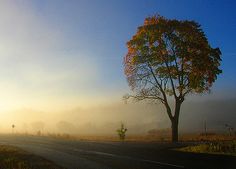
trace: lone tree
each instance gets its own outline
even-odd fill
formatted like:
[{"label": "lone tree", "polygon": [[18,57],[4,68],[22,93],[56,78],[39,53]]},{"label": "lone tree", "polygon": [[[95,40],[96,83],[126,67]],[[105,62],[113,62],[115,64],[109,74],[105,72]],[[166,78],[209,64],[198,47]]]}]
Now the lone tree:
[{"label": "lone tree", "polygon": [[[172,142],[178,142],[178,125],[181,106],[187,95],[191,93],[202,93],[209,92],[210,88],[217,78],[217,75],[223,72],[219,68],[221,60],[221,52],[219,48],[212,48],[199,24],[194,21],[169,19],[167,19],[161,16],[154,15],[145,19],[144,24],[138,28],[137,33],[133,36],[131,40],[127,42],[128,52],[124,58],[124,71],[129,85],[133,91],[133,95],[126,94],[125,99],[133,98],[138,101],[145,100],[159,101],[164,104],[168,116],[171,122],[172,132]],[[174,106],[171,106],[170,102],[174,102]]]}]

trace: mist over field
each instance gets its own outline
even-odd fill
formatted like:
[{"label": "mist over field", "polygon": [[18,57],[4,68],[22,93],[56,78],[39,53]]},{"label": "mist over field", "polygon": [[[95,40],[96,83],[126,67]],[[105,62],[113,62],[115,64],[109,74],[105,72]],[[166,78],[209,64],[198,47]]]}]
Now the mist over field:
[{"label": "mist over field", "polygon": [[[128,129],[128,134],[147,134],[148,131],[152,129],[163,129],[170,128],[170,123],[162,104],[131,103],[125,104],[121,102],[111,104],[98,106],[94,106],[89,108],[79,108],[58,112],[47,112],[30,109],[24,109],[7,112],[5,116],[2,116],[1,121],[0,132],[12,132],[11,124],[16,124],[15,132],[20,133],[28,133],[35,134],[40,130],[43,134],[52,133],[65,133],[77,135],[116,135],[116,129],[119,128],[121,122],[125,123]],[[214,132],[227,132],[225,125],[226,124],[236,127],[236,116],[235,112],[236,108],[236,98],[230,98],[232,99],[220,100],[221,99],[204,101],[187,101],[183,106],[182,113],[180,117],[180,133],[188,133],[195,132],[199,133],[204,131],[204,123],[206,120],[208,130]]]}]

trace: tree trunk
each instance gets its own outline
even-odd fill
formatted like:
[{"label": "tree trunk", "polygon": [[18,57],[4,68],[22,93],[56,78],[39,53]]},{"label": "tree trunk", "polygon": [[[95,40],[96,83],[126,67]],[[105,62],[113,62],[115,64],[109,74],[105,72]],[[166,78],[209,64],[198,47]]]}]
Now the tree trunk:
[{"label": "tree trunk", "polygon": [[178,142],[178,119],[174,118],[175,119],[171,120],[172,126],[172,142]]},{"label": "tree trunk", "polygon": [[180,109],[182,102],[183,101],[176,100],[175,109],[175,113],[172,119],[171,118],[172,136],[172,142],[178,142],[178,127],[179,119]]}]

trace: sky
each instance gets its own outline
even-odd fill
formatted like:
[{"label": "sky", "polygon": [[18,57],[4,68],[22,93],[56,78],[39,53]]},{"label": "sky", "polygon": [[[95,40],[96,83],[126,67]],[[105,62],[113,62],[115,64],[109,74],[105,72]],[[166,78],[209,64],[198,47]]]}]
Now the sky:
[{"label": "sky", "polygon": [[[116,109],[120,109],[122,104],[122,96],[130,91],[123,72],[123,58],[127,52],[126,43],[135,33],[138,26],[142,25],[145,18],[154,14],[159,14],[167,18],[185,20],[194,20],[201,24],[212,47],[219,47],[222,52],[222,63],[221,68],[223,72],[215,83],[211,94],[206,96],[190,96],[189,99],[205,100],[234,98],[236,93],[235,87],[236,77],[236,45],[235,41],[236,37],[236,2],[232,0],[211,1],[199,0],[138,0],[57,0],[53,1],[43,0],[0,0],[0,115],[12,120],[9,112],[29,112],[34,111],[39,112],[65,112],[77,109],[86,109],[87,111],[101,108],[105,105],[115,105]],[[137,121],[144,118],[142,116],[137,116]],[[153,114],[151,108],[149,114]],[[130,111],[130,109],[122,111]]]}]

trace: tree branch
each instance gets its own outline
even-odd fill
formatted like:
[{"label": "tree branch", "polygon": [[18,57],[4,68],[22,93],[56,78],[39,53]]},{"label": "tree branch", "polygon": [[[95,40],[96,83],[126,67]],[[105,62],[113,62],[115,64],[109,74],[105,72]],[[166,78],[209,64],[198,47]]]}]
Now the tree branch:
[{"label": "tree branch", "polygon": [[177,99],[177,97],[174,84],[171,74],[168,64],[168,61],[165,61],[165,62],[168,72],[171,83],[171,88],[172,86],[173,93],[176,99]]},{"label": "tree branch", "polygon": [[173,117],[172,115],[170,106],[169,106],[167,98],[165,92],[162,88],[162,87],[158,81],[156,77],[150,64],[148,62],[148,66],[155,81],[159,87],[161,92],[163,96],[164,102],[164,104],[167,110],[167,113],[170,119],[174,118]]}]

